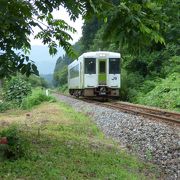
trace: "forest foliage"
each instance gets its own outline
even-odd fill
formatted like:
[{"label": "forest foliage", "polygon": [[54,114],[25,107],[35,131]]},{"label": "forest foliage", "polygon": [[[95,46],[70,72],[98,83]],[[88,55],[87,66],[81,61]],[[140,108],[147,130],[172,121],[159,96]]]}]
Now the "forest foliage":
[{"label": "forest foliage", "polygon": [[[73,27],[69,26],[68,23],[60,18],[58,19],[54,18],[53,13],[54,10],[59,10],[61,6],[66,9],[70,17],[70,19],[74,21],[81,15],[85,18],[90,16],[95,11],[101,10],[103,5],[106,2],[103,0],[99,0],[98,2],[90,0],[77,0],[75,4],[73,0],[52,0],[54,1],[46,0],[12,0],[0,0],[0,27],[1,25],[0,34],[0,78],[7,77],[13,75],[17,72],[20,72],[28,76],[33,73],[37,75],[39,74],[38,70],[33,60],[29,59],[28,53],[31,48],[30,39],[30,35],[34,35],[36,39],[40,39],[45,46],[46,44],[49,48],[49,52],[52,56],[57,53],[57,47],[59,46],[63,47],[66,52],[71,56],[75,56],[74,52],[71,45],[69,41],[73,39],[69,33],[77,31]],[[37,34],[34,30],[35,28],[40,30]]]},{"label": "forest foliage", "polygon": [[[94,16],[90,19],[84,21],[82,36],[78,43],[78,53],[80,54],[89,51],[105,50],[110,51],[120,52],[122,56],[121,71],[121,81],[120,99],[131,102],[161,107],[180,111],[178,97],[180,97],[180,88],[179,84],[180,74],[180,54],[179,41],[180,39],[178,31],[180,24],[178,20],[179,19],[178,8],[179,3],[178,0],[169,1],[165,0],[153,1],[130,1],[124,0],[120,1],[116,0],[112,0],[111,8],[105,9],[98,17]],[[54,77],[57,86],[63,87],[67,82],[66,78],[67,76],[67,65],[69,61],[67,62],[68,57],[66,54],[65,57],[58,59],[55,70]]]}]

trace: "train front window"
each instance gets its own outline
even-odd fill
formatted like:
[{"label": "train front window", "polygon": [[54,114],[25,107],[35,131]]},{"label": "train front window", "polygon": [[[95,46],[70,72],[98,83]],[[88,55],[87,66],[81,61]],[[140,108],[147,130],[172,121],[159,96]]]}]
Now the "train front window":
[{"label": "train front window", "polygon": [[120,74],[120,58],[109,58],[109,74]]},{"label": "train front window", "polygon": [[85,74],[96,74],[96,59],[94,58],[85,58]]}]

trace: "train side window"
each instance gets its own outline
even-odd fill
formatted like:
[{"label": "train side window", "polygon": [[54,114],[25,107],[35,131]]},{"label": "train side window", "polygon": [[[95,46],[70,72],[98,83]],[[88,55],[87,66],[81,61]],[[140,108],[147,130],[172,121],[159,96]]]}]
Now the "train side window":
[{"label": "train side window", "polygon": [[109,58],[109,74],[120,74],[120,58]]},{"label": "train side window", "polygon": [[96,74],[96,59],[94,58],[85,58],[85,74]]},{"label": "train side window", "polygon": [[74,78],[79,76],[79,65],[77,65],[73,67],[70,69],[70,78]]}]

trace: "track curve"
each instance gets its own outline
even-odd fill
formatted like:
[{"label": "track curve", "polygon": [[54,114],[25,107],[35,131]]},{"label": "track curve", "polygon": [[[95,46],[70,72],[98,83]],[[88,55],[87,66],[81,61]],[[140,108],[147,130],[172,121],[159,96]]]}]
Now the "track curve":
[{"label": "track curve", "polygon": [[[176,125],[180,125],[180,113],[158,108],[147,106],[137,104],[127,103],[129,102],[113,101],[113,100],[109,102],[102,102],[95,100],[94,100],[87,98],[79,98],[77,99],[87,102],[97,104],[101,106],[102,106],[115,109],[120,110],[127,113],[133,113],[133,114],[142,116],[152,118],[156,120],[160,120],[172,123],[175,123]],[[59,94],[73,98],[78,98],[69,95],[67,95],[55,92],[57,93],[54,94]]]}]

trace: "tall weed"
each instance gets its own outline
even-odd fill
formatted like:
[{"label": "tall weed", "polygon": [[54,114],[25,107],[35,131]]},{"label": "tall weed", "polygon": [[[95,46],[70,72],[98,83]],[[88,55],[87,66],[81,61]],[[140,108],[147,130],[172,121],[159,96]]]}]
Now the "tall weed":
[{"label": "tall weed", "polygon": [[54,102],[55,101],[54,97],[50,96],[47,96],[44,91],[39,89],[38,91],[37,89],[33,91],[32,94],[23,99],[22,103],[21,104],[21,108],[24,109],[30,109],[34,106],[41,104],[41,103],[46,101],[50,102]]},{"label": "tall weed", "polygon": [[6,112],[4,111],[11,109],[13,107],[12,103],[8,102],[1,101],[0,104],[0,113],[2,112]]},{"label": "tall weed", "polygon": [[3,137],[7,139],[7,143],[5,148],[3,148],[1,147],[5,145],[4,144],[0,144],[1,151],[3,151],[3,153],[1,153],[1,157],[3,154],[3,158],[6,158],[11,160],[15,160],[22,157],[27,157],[29,152],[29,144],[27,140],[24,136],[20,130],[20,129],[21,128],[16,125],[11,125],[11,126],[7,128],[2,130],[0,133],[0,138],[4,138]]},{"label": "tall weed", "polygon": [[153,106],[161,107],[162,108],[169,109],[173,110],[180,111],[180,85],[179,87],[180,81],[180,77],[179,73],[173,73],[165,79],[164,79],[156,85],[156,87],[149,92],[145,94],[139,94],[136,99],[138,103]]},{"label": "tall weed", "polygon": [[26,82],[23,78],[24,77],[18,76],[14,76],[16,77],[11,77],[11,79],[5,81],[4,90],[3,97],[4,95],[3,99],[7,100],[5,101],[10,101],[16,103],[18,107],[20,105],[24,97],[25,97],[31,93],[31,88],[30,84]]}]

